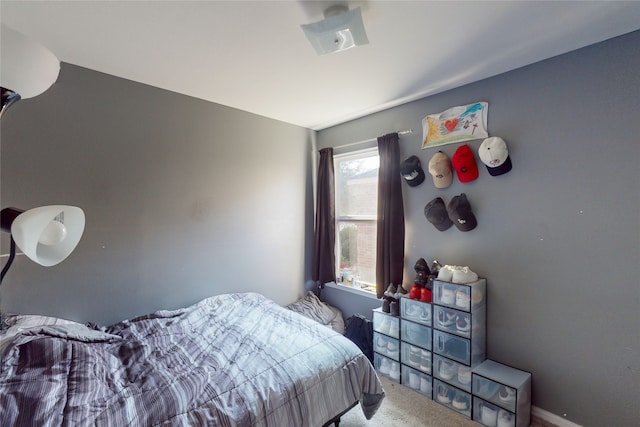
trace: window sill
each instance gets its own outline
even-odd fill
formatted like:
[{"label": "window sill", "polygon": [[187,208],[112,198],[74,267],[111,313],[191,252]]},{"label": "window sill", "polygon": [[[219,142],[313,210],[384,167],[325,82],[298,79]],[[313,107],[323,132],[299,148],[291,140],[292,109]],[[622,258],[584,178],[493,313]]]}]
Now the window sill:
[{"label": "window sill", "polygon": [[378,299],[375,293],[363,290],[349,286],[336,284],[335,282],[330,282],[325,284],[325,287],[336,289],[347,292],[356,294],[360,296],[376,300]]}]

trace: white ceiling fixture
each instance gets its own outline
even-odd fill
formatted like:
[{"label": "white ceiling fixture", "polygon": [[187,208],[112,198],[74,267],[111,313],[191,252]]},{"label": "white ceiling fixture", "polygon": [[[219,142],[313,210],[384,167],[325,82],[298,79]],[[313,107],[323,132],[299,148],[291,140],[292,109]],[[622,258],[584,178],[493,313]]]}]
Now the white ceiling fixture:
[{"label": "white ceiling fixture", "polygon": [[301,26],[306,36],[316,51],[318,55],[338,52],[350,49],[357,46],[369,43],[364,26],[360,7],[350,10],[344,5],[333,5],[324,10],[324,15],[325,19],[311,24],[305,24]]}]

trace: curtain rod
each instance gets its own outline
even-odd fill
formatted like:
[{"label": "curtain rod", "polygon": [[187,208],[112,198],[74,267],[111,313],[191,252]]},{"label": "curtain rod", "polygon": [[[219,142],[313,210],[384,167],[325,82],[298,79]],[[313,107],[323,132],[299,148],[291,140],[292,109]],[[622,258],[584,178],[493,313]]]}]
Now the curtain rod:
[{"label": "curtain rod", "polygon": [[[358,145],[375,141],[377,141],[377,138],[370,138],[370,139],[354,142],[336,146],[332,147],[335,148],[344,148],[352,146]],[[402,135],[409,134],[413,132],[413,128],[408,130],[402,131],[397,131],[398,135]]]}]

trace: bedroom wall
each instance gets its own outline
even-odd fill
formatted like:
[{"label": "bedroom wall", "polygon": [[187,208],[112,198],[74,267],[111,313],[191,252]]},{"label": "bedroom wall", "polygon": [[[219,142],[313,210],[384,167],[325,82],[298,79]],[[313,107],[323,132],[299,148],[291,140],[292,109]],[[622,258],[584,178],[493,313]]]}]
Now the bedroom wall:
[{"label": "bedroom wall", "polygon": [[[640,31],[614,39],[322,131],[318,135],[318,149],[374,137],[395,130],[413,129],[415,133],[401,137],[402,158],[417,154],[428,177],[419,187],[402,186],[407,220],[405,281],[410,283],[415,275],[413,266],[419,257],[447,264],[468,265],[488,282],[488,357],[533,373],[533,405],[584,426],[636,426],[640,416],[637,404],[640,391],[640,194],[638,172],[640,145],[637,121],[640,114]],[[471,142],[481,174],[473,183],[463,184],[456,179],[449,189],[436,190],[427,169],[430,158],[439,148],[451,157],[460,143],[421,150],[421,119],[429,114],[478,101],[489,101],[488,133],[506,139],[513,163],[512,172],[492,178],[476,156],[481,140]],[[480,225],[466,234],[454,228],[439,233],[424,217],[424,205],[438,195],[446,201],[463,192],[468,196]],[[343,309],[346,316],[380,303],[327,287],[322,297]]]},{"label": "bedroom wall", "polygon": [[[77,249],[61,264],[46,269],[18,255],[1,286],[1,310],[9,312],[46,314],[77,320],[108,324],[155,310],[177,308],[218,293],[258,291],[284,305],[303,295],[310,256],[306,245],[311,241],[313,200],[310,168],[313,131],[64,63],[58,80],[44,95],[15,103],[2,119],[1,172],[2,207],[13,206],[24,209],[50,204],[69,204],[81,207],[86,213],[86,229]],[[8,254],[8,233],[2,233],[2,254]]]}]

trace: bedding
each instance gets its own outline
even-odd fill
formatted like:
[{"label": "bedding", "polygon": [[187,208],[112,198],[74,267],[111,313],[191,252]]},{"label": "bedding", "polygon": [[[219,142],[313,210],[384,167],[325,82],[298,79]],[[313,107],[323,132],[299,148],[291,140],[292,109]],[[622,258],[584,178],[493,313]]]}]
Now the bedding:
[{"label": "bedding", "polygon": [[322,426],[358,401],[367,420],[374,416],[384,397],[384,390],[370,362],[354,344],[337,332],[255,293],[216,295],[182,309],[156,312],[107,327],[81,328],[75,323],[34,325],[0,333],[0,424],[16,426],[57,426],[86,425],[115,426],[197,425],[218,426]]},{"label": "bedding", "polygon": [[342,313],[339,309],[323,302],[311,291],[307,291],[304,297],[294,303],[288,305],[285,307],[318,322],[342,334],[345,332],[345,325]]}]

